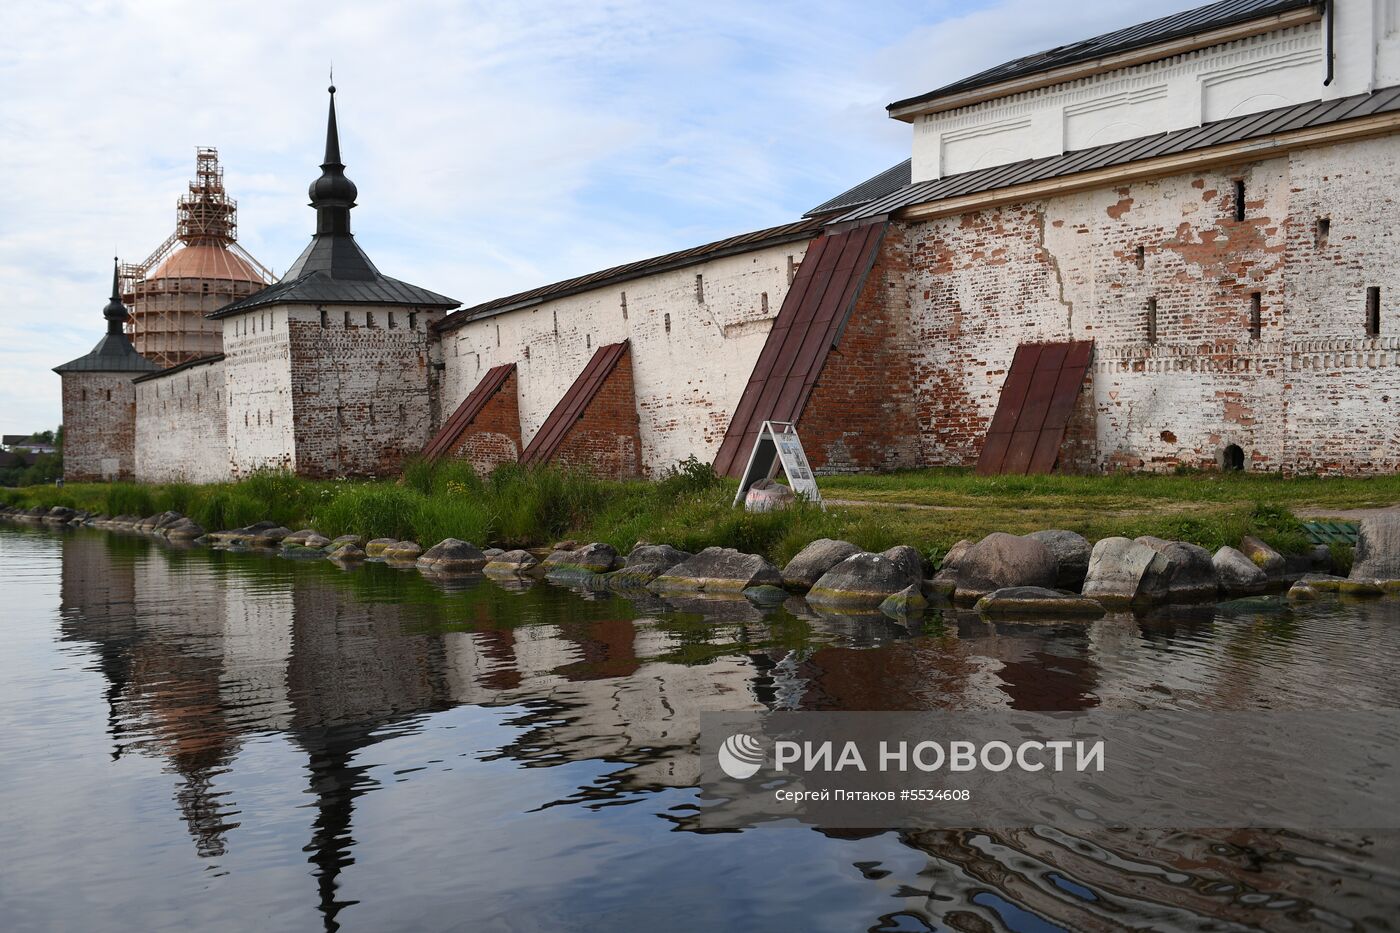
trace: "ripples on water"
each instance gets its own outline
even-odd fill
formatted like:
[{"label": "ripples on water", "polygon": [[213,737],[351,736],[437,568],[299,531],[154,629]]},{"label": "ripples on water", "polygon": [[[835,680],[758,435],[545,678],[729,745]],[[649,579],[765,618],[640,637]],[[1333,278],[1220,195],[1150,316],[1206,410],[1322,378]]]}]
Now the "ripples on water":
[{"label": "ripples on water", "polygon": [[912,632],[891,623],[813,618],[797,600],[777,611],[585,597],[545,584],[508,589],[480,579],[440,584],[377,564],[347,573],[326,562],[168,547],[135,536],[0,528],[0,590],[8,645],[0,657],[0,929],[485,929],[1064,930],[1393,929],[1400,899],[1400,847],[1392,833],[1307,835],[1262,830],[1069,834],[1048,825],[1019,831],[825,831],[771,824],[742,832],[706,832],[694,822],[698,799],[687,755],[701,712],[758,709],[1375,709],[1400,707],[1393,665],[1400,652],[1400,601],[1190,611],[1085,624],[995,625],[964,614],[930,618]]}]

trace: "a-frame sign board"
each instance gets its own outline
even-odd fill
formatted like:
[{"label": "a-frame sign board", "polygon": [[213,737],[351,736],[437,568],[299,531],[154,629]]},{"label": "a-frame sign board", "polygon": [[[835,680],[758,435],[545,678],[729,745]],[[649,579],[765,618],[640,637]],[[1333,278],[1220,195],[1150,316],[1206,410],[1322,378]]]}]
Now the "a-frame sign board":
[{"label": "a-frame sign board", "polygon": [[790,422],[765,421],[755,441],[734,502],[736,506],[742,503],[751,485],[759,480],[774,478],[780,465],[793,491],[809,501],[820,503],[821,498],[817,485],[794,424]]}]

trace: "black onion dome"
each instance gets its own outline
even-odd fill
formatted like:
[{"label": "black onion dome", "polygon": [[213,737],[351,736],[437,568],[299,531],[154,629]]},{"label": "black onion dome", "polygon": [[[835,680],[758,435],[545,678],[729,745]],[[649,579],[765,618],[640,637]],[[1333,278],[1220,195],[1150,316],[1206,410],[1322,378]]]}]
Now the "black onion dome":
[{"label": "black onion dome", "polygon": [[309,185],[308,194],[313,207],[328,206],[350,207],[354,205],[358,192],[354,183],[345,176],[340,154],[334,97],[335,89],[333,85],[328,88],[330,98],[325,155],[321,166],[323,174]]},{"label": "black onion dome", "polygon": [[120,297],[118,277],[118,261],[114,258],[111,296],[103,311],[103,316],[108,322],[108,329],[110,333],[118,333],[129,317],[129,313]]}]

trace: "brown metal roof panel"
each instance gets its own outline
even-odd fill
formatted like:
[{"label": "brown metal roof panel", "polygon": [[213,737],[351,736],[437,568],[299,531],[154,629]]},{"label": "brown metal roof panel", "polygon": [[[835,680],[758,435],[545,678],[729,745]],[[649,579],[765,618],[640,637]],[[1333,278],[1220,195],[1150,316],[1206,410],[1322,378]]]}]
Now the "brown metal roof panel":
[{"label": "brown metal roof panel", "polygon": [[476,418],[489,400],[494,397],[517,365],[513,362],[492,367],[487,372],[424,448],[423,455],[427,460],[436,460],[449,452],[467,426]]},{"label": "brown metal roof panel", "polygon": [[550,460],[625,353],[628,347],[628,340],[619,343],[598,347],[586,366],[548,416],[521,455],[520,462],[525,465],[540,465]]},{"label": "brown metal roof panel", "polygon": [[1010,367],[977,464],[977,472],[982,475],[1045,472],[1053,468],[1091,356],[1092,341],[1029,343],[1018,346]]}]

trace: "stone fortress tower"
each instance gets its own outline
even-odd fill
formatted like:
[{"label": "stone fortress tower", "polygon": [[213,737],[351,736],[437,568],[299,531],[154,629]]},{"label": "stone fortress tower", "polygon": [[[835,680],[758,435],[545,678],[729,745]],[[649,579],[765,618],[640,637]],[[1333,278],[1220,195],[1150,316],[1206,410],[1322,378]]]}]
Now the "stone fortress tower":
[{"label": "stone fortress tower", "polygon": [[310,476],[385,475],[398,471],[405,457],[422,449],[433,433],[429,358],[433,325],[459,301],[382,274],[353,238],[349,219],[359,193],[341,160],[334,94],[331,86],[322,174],[309,185],[309,200],[316,213],[316,227],[310,243],[275,284],[218,309],[210,318],[223,330],[229,476],[240,477],[261,469],[287,470]]},{"label": "stone fortress tower", "polygon": [[177,202],[177,230],[142,263],[122,265],[122,296],[132,310],[128,331],[136,351],[165,368],[222,352],[222,327],[206,316],[225,305],[259,291],[275,279],[272,273],[237,244],[237,202],[226,194],[217,149],[204,147],[197,149],[195,178]]},{"label": "stone fortress tower", "polygon": [[53,368],[61,376],[63,420],[66,433],[64,455],[64,478],[68,481],[129,480],[134,478],[134,441],[136,414],[134,378],[160,370],[159,366],[137,353],[124,330],[130,316],[120,297],[117,262],[114,258],[111,298],[102,311],[107,323],[107,332],[88,354]]}]

